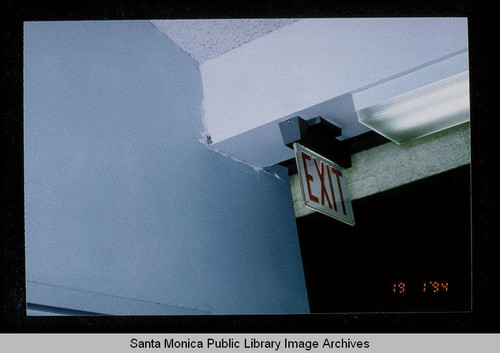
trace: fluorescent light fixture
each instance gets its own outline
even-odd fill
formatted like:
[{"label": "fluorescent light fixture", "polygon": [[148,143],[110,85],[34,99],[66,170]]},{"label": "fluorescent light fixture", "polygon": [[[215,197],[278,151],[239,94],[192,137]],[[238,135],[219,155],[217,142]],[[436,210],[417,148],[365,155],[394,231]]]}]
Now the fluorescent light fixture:
[{"label": "fluorescent light fixture", "polygon": [[470,120],[469,89],[468,71],[462,73],[392,98],[380,103],[358,111],[358,121],[373,130],[398,144],[434,133],[466,122]]}]

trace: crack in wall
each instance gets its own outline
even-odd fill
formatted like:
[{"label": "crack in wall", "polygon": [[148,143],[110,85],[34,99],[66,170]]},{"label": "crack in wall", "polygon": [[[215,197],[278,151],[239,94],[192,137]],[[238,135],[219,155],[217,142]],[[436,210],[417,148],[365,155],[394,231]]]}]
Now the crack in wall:
[{"label": "crack in wall", "polygon": [[[283,183],[288,184],[288,182],[282,178],[275,172],[270,171],[265,169],[265,167],[255,165],[246,161],[237,158],[225,152],[222,152],[212,145],[212,139],[211,134],[208,129],[208,127],[205,110],[203,104],[200,107],[201,122],[202,124],[201,139],[199,139],[199,142],[203,143],[207,148],[233,160],[239,163],[242,163],[250,167],[257,172],[261,172],[274,178],[278,180]],[[162,21],[150,21],[155,27],[174,43],[182,50],[194,58],[189,51],[188,51],[180,45],[163,30],[160,28],[159,23]],[[200,62],[195,59],[195,60],[199,69]],[[297,21],[296,19],[291,22]],[[262,35],[269,33],[267,32]]]},{"label": "crack in wall", "polygon": [[229,158],[237,162],[245,165],[252,168],[255,172],[259,173],[263,173],[277,179],[284,184],[288,184],[288,182],[282,178],[275,172],[266,169],[267,167],[258,166],[243,160],[237,158],[225,152],[219,150],[214,146],[210,143],[207,143],[207,139],[206,137],[210,138],[210,133],[202,133],[202,135],[205,138],[198,140],[202,143],[209,149],[227,158]]},{"label": "crack in wall", "polygon": [[238,163],[242,163],[250,167],[257,172],[262,172],[267,175],[269,175],[277,179],[281,182],[287,184],[287,181],[282,178],[275,172],[270,171],[265,169],[266,167],[259,166],[237,158],[233,156],[226,152],[221,151],[212,144],[212,140],[210,132],[208,130],[205,113],[204,106],[201,104],[200,109],[201,118],[203,129],[200,133],[202,138],[197,141],[202,143],[209,149],[215,152],[220,154],[225,157],[230,158]]}]

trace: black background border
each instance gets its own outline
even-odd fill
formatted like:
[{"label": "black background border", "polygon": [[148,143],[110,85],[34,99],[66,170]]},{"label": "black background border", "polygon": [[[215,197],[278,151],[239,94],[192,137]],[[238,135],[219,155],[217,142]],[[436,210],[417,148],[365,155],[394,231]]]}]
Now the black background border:
[{"label": "black background border", "polygon": [[[2,38],[4,43],[2,76],[4,101],[2,121],[2,232],[0,237],[1,257],[1,323],[3,333],[244,333],[492,333],[499,333],[499,292],[496,285],[499,279],[495,264],[498,251],[497,234],[493,231],[494,205],[492,190],[496,169],[493,144],[497,125],[493,116],[492,93],[494,35],[493,16],[496,10],[485,1],[355,1],[296,1],[240,2],[210,1],[204,2],[136,1],[36,2],[7,0],[2,3]],[[178,18],[270,18],[274,17],[467,17],[469,30],[470,80],[471,87],[472,205],[474,308],[471,314],[333,314],[214,316],[31,317],[26,316],[25,285],[23,164],[23,21],[155,19]]]}]

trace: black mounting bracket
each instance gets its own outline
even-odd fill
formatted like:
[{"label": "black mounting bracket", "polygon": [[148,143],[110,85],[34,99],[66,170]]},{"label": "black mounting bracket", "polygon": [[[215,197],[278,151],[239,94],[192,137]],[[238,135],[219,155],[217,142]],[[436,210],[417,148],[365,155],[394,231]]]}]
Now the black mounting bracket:
[{"label": "black mounting bracket", "polygon": [[351,157],[346,144],[336,138],[342,134],[341,129],[332,123],[320,117],[316,117],[308,120],[307,121],[297,116],[279,123],[280,130],[283,138],[284,143],[288,148],[293,148],[293,143],[297,142],[345,168],[351,167]]}]

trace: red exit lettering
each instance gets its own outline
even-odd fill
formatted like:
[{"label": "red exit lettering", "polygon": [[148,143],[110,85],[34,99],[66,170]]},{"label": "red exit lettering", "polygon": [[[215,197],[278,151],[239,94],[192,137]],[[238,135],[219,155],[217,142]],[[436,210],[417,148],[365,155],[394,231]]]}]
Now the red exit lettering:
[{"label": "red exit lettering", "polygon": [[[334,184],[332,176],[333,174],[336,179],[336,183],[343,213],[347,216],[347,212],[345,204],[344,197],[341,185],[342,172],[322,160],[318,161],[315,156],[313,156],[301,150],[301,157],[303,164],[307,188],[308,196],[310,200],[323,206],[327,204],[329,208],[337,211],[337,207]],[[308,163],[314,165],[314,170],[319,182],[320,188],[320,195],[313,195],[311,183],[315,181],[315,177],[311,174]]]}]

